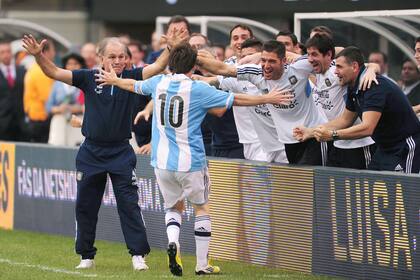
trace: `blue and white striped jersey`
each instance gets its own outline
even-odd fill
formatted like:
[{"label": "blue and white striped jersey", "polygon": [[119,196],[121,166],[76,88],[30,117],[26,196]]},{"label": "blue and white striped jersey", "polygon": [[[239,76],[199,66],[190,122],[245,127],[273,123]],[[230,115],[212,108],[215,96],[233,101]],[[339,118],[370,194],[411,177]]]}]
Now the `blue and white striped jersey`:
[{"label": "blue and white striped jersey", "polygon": [[204,146],[200,126],[208,110],[217,107],[224,107],[229,108],[233,105],[234,97],[233,93],[228,93],[217,89],[205,83],[192,80],[184,74],[170,74],[166,75],[158,75],[144,81],[137,81],[135,85],[135,91],[140,94],[152,96],[153,100],[152,141],[152,158],[151,163],[153,167],[172,171],[189,172],[200,170],[206,166],[206,160]]}]

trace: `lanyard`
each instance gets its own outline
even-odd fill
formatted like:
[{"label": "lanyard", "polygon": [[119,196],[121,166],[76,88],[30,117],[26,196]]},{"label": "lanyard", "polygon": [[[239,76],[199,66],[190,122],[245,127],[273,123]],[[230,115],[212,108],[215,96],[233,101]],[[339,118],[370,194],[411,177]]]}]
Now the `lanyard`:
[{"label": "lanyard", "polygon": [[[113,84],[111,87],[111,96],[113,96],[114,86]],[[120,78],[122,78],[122,72],[119,77]]]}]

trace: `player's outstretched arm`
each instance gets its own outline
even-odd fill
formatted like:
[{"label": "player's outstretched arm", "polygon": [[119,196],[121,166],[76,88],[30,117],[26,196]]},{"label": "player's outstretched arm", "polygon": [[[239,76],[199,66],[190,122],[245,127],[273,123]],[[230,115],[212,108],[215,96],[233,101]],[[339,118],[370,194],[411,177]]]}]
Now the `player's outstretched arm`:
[{"label": "player's outstretched arm", "polygon": [[34,56],[38,64],[46,75],[52,79],[61,81],[67,84],[72,85],[72,72],[58,67],[43,54],[42,51],[43,48],[47,42],[46,38],[39,43],[38,43],[36,39],[30,34],[24,36],[22,40],[22,45],[28,53]]},{"label": "player's outstretched arm", "polygon": [[118,77],[115,72],[111,65],[110,66],[110,72],[106,72],[105,70],[101,69],[99,69],[99,73],[95,74],[96,78],[96,82],[101,86],[106,85],[113,85],[130,92],[135,92],[135,87],[136,80],[132,79],[123,79]]},{"label": "player's outstretched arm", "polygon": [[216,75],[220,75],[228,77],[236,77],[237,75],[236,66],[226,64],[213,58],[210,58],[207,54],[200,51],[199,50],[197,57],[197,62],[196,64],[206,70]]},{"label": "player's outstretched arm", "polygon": [[209,85],[213,86],[217,88],[219,88],[220,83],[219,82],[218,78],[214,76],[210,77],[200,76],[202,75],[193,74],[192,77],[193,80],[202,81],[209,84]]},{"label": "player's outstretched arm", "polygon": [[290,104],[291,100],[292,100],[293,96],[290,92],[290,90],[282,90],[274,89],[267,94],[259,96],[252,96],[245,94],[235,94],[234,101],[233,105],[238,106],[253,106],[263,104],[276,104],[274,105],[281,104],[286,105]]}]

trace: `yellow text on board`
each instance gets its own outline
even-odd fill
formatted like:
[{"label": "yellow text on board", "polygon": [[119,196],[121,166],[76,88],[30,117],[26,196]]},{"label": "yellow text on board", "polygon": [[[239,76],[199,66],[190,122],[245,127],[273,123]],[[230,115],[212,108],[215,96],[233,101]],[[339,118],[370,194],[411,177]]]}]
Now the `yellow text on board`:
[{"label": "yellow text on board", "polygon": [[14,202],[15,162],[15,144],[1,143],[0,141],[0,228],[9,229],[13,229],[14,211]]}]

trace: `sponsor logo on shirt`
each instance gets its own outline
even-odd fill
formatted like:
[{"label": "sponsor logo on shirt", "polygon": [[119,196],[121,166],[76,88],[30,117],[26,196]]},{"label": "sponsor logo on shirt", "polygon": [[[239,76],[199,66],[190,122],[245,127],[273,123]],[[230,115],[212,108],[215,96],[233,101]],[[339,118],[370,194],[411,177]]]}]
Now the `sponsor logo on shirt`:
[{"label": "sponsor logo on shirt", "polygon": [[294,100],[289,104],[287,105],[279,104],[277,105],[273,105],[274,108],[281,109],[293,109],[299,105],[299,104],[296,99]]},{"label": "sponsor logo on shirt", "polygon": [[258,105],[254,107],[255,112],[259,115],[266,117],[271,117],[271,113],[270,112],[265,104],[261,104],[263,105]]}]

